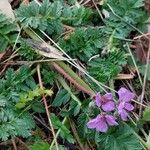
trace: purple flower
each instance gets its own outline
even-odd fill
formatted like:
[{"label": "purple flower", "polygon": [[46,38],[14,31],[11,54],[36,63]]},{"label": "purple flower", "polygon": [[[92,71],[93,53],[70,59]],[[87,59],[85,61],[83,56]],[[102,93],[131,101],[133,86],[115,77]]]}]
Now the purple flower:
[{"label": "purple flower", "polygon": [[105,112],[109,112],[114,110],[115,108],[115,102],[114,104],[112,93],[108,93],[102,96],[102,95],[99,94],[101,93],[97,93],[96,96],[95,100],[96,104],[98,107],[102,107],[102,108]]},{"label": "purple flower", "polygon": [[107,132],[108,128],[108,126],[115,126],[119,124],[116,122],[116,118],[110,115],[98,115],[96,118],[92,119],[87,123],[87,127],[91,129],[94,129],[95,127],[96,131],[101,132]]},{"label": "purple flower", "polygon": [[124,88],[120,88],[118,92],[119,98],[118,113],[121,117],[121,118],[123,121],[127,121],[128,115],[128,113],[134,109],[134,107],[131,103],[131,101],[134,97],[135,96],[134,93],[133,93],[128,90]]},{"label": "purple flower", "polygon": [[121,101],[130,102],[132,98],[133,99],[135,96],[136,95],[125,88],[123,87],[118,90],[119,100]]}]

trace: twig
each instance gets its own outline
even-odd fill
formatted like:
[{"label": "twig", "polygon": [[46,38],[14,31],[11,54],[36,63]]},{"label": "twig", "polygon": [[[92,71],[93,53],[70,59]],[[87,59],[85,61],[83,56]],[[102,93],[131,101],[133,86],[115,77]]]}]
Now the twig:
[{"label": "twig", "polygon": [[137,36],[133,38],[134,40],[138,39],[142,37],[147,37],[148,39],[147,35],[148,37],[150,34],[150,33],[145,33],[147,34],[144,34]]},{"label": "twig", "polygon": [[40,123],[47,129],[50,131],[52,130],[46,125],[46,124],[41,121],[38,117],[34,116],[35,120],[36,120]]},{"label": "twig", "polygon": [[104,23],[104,19],[98,7],[97,6],[97,5],[94,0],[92,0],[93,3],[98,12],[98,13]]},{"label": "twig", "polygon": [[[49,123],[53,136],[56,148],[56,150],[59,150],[58,144],[55,132],[51,121],[50,114],[48,108],[47,102],[44,94],[43,99],[43,101],[44,103],[47,116]],[[40,69],[40,65],[38,65],[37,68],[38,77],[40,86],[40,88],[43,88],[43,85],[41,77]]]},{"label": "twig", "polygon": [[134,65],[136,69],[139,79],[141,86],[142,88],[143,84],[142,79],[138,68],[136,64],[135,60],[132,53],[128,43],[126,43],[128,50],[132,59]]},{"label": "twig", "polygon": [[66,61],[70,59],[41,59],[41,60],[27,61],[14,61],[4,62],[0,63],[1,64],[15,65],[29,64],[41,63],[50,62],[56,61],[54,62],[59,61]]},{"label": "twig", "polygon": [[132,100],[132,101],[141,106],[145,107],[146,108],[150,108],[146,105],[144,105],[144,104],[137,101],[133,99]]},{"label": "twig", "polygon": [[[146,67],[144,77],[143,86],[141,96],[140,103],[143,103],[144,95],[145,94],[146,82],[148,72],[149,66],[150,52],[150,38],[149,40],[149,47],[146,61]],[[142,113],[142,104],[140,107],[139,113],[139,117],[141,117]]]},{"label": "twig", "polygon": [[78,3],[83,5],[83,6],[89,3],[91,0],[87,0],[83,3],[84,0],[83,0],[80,2]]},{"label": "twig", "polygon": [[14,150],[17,150],[17,147],[14,139],[11,140],[13,145]]},{"label": "twig", "polygon": [[66,78],[72,83],[79,89],[83,91],[85,93],[86,93],[92,97],[94,96],[93,93],[92,93],[79,84],[70,76],[57,64],[54,62],[52,64],[56,70],[60,73],[64,75],[65,79]]},{"label": "twig", "polygon": [[129,51],[131,57],[137,72],[138,76],[141,86],[142,88],[143,84],[142,79],[138,68],[132,53],[128,43],[126,43],[128,51]]},{"label": "twig", "polygon": [[27,150],[28,148],[29,147],[25,144],[27,143],[25,143],[20,139],[17,137],[16,136],[16,140],[18,140],[18,142],[22,144]]}]

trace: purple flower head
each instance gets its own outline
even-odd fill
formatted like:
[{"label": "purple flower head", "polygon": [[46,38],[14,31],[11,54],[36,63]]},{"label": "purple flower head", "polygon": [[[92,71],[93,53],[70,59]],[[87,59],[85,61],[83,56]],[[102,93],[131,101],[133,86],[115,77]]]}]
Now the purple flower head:
[{"label": "purple flower head", "polygon": [[96,131],[101,132],[107,132],[108,128],[108,126],[115,126],[119,124],[116,122],[116,118],[114,116],[108,115],[98,115],[96,118],[92,119],[87,123],[87,127],[91,129],[94,129],[95,127]]},{"label": "purple flower head", "polygon": [[109,112],[114,110],[115,108],[115,102],[114,104],[112,93],[108,93],[102,96],[102,95],[99,94],[101,93],[97,93],[96,96],[95,100],[96,104],[98,107],[102,107],[102,108],[105,112]]},{"label": "purple flower head", "polygon": [[128,90],[124,88],[120,88],[118,92],[119,98],[118,113],[121,117],[121,118],[123,121],[127,121],[128,115],[128,113],[134,109],[134,107],[131,103],[131,100],[135,97],[134,93],[133,93]]},{"label": "purple flower head", "polygon": [[119,100],[121,101],[130,102],[135,96],[136,95],[125,88],[123,87],[118,90]]},{"label": "purple flower head", "polygon": [[120,118],[124,121],[127,121],[128,116],[128,112],[132,111],[134,108],[135,107],[131,104],[127,102],[121,101],[118,106],[118,114],[122,117]]}]

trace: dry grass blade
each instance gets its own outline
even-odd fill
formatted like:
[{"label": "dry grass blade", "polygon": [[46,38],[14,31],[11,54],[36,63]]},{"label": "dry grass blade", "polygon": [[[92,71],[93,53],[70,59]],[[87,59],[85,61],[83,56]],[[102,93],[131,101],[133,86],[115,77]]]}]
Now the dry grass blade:
[{"label": "dry grass blade", "polygon": [[61,60],[64,59],[64,60],[67,58],[63,57],[63,53],[62,53],[59,51],[54,47],[50,45],[45,42],[40,41],[42,42],[37,41],[39,42],[35,41],[31,40],[33,39],[29,39],[25,40],[28,44],[36,50],[36,52],[43,56],[50,58],[56,58]]},{"label": "dry grass blade", "polygon": [[[143,86],[141,96],[140,103],[143,103],[143,101],[145,93],[146,84],[148,72],[149,67],[150,63],[150,37],[149,40],[149,46],[147,56],[146,63],[146,67],[144,75]],[[143,116],[142,115],[142,104],[140,107],[139,113],[139,117]],[[148,26],[148,32],[150,32],[150,28]]]}]

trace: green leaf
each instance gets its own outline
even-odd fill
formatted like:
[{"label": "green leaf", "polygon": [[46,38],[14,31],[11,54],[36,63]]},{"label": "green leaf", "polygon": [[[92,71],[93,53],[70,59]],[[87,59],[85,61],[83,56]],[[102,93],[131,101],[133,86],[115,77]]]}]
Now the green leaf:
[{"label": "green leaf", "polygon": [[40,7],[36,2],[33,1],[32,3],[31,1],[29,5],[22,5],[16,10],[17,18],[21,23],[23,26],[27,27],[29,26],[35,29],[39,29],[40,30],[45,31],[50,35],[54,37],[58,37],[62,33],[64,29],[63,24],[78,26],[92,21],[92,17],[93,13],[91,9],[82,6],[80,7],[76,7],[76,6],[71,8],[63,2],[63,3],[60,1],[55,1],[52,3],[51,4],[48,0],[44,0],[43,3],[42,2]]},{"label": "green leaf", "polygon": [[134,132],[132,128],[126,124],[122,123],[124,124],[118,124],[120,125],[116,127],[111,129],[110,131],[105,134],[97,134],[96,141],[98,146],[98,150],[100,148],[103,150],[142,150],[142,147],[140,143],[134,134]]},{"label": "green leaf", "polygon": [[150,108],[146,108],[143,113],[143,117],[142,120],[146,121],[150,121]]},{"label": "green leaf", "polygon": [[115,49],[115,51],[106,55],[105,54],[105,58],[96,58],[92,60],[88,63],[88,69],[90,74],[96,79],[101,82],[107,82],[114,77],[118,75],[118,74],[121,70],[121,68],[125,63],[126,62],[125,57],[123,52],[119,52],[119,51]]},{"label": "green leaf", "polygon": [[35,100],[37,97],[41,97],[42,95],[46,94],[50,96],[54,93],[50,90],[42,89],[38,87],[37,88],[31,91],[27,90],[29,91],[26,93],[21,93],[20,95],[20,99],[18,103],[16,104],[16,108],[20,109],[25,107],[26,106],[28,102]]},{"label": "green leaf", "polygon": [[63,124],[62,123],[59,119],[55,114],[51,114],[51,117],[52,123],[55,129],[59,129],[60,130],[60,134],[61,138],[65,141],[66,140],[70,143],[74,143],[75,141],[68,128]]},{"label": "green leaf", "polygon": [[0,43],[1,47],[0,48],[0,52],[4,51],[8,46],[14,43],[15,43],[17,36],[17,27],[13,21],[13,23],[11,22],[10,21],[5,15],[1,14],[1,11],[0,13]]},{"label": "green leaf", "polygon": [[[30,68],[26,66],[21,66],[19,70],[18,68],[17,71],[15,71],[11,68],[8,69],[5,74],[5,77],[0,79],[0,126],[0,140],[5,141],[9,139],[9,138],[13,138],[17,136],[19,136],[25,138],[31,136],[31,132],[34,127],[35,127],[35,123],[33,119],[31,114],[26,110],[22,111],[15,108],[15,106],[19,100],[20,97],[18,96],[22,95],[32,88],[34,87],[35,82],[33,78],[31,77],[32,75],[32,70],[28,69]],[[26,98],[28,97],[23,97]]]},{"label": "green leaf", "polygon": [[60,89],[57,94],[52,104],[52,106],[57,107],[61,106],[62,104],[66,104],[70,99],[70,94],[68,93],[69,92],[64,89]]},{"label": "green leaf", "polygon": [[133,6],[133,8],[138,8],[144,6],[144,0],[137,0]]}]

